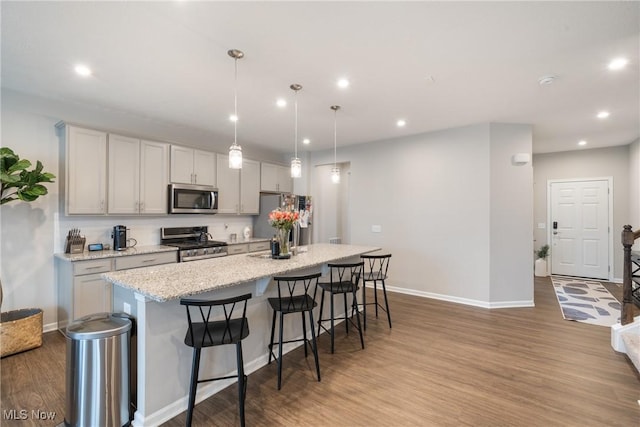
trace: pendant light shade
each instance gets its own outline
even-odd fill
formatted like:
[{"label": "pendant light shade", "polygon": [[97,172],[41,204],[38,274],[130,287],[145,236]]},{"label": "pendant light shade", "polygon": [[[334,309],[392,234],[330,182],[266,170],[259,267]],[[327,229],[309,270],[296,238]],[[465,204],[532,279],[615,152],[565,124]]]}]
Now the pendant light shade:
[{"label": "pendant light shade", "polygon": [[294,157],[291,161],[291,178],[300,178],[302,174],[302,166],[301,161],[298,157],[297,153],[298,133],[298,102],[297,97],[298,93],[302,88],[302,86],[298,84],[293,84],[289,86],[295,93],[295,114],[294,137]]},{"label": "pendant light shade", "polygon": [[242,169],[242,150],[241,146],[237,144],[237,124],[238,120],[237,107],[237,61],[245,56],[242,51],[235,49],[228,50],[228,55],[234,58],[234,115],[232,119],[234,123],[234,140],[229,149],[229,168],[234,169]]},{"label": "pendant light shade", "polygon": [[342,107],[335,105],[330,107],[334,112],[334,164],[331,170],[331,178],[332,182],[336,184],[340,183],[340,169],[337,165],[337,160],[336,162],[337,156],[337,111]]}]

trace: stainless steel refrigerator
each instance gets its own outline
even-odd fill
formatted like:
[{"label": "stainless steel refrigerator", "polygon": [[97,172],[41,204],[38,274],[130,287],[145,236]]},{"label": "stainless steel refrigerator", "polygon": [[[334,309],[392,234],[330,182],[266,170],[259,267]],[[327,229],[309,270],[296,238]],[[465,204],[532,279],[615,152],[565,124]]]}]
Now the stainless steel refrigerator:
[{"label": "stainless steel refrigerator", "polygon": [[260,198],[260,214],[253,217],[253,233],[254,237],[267,238],[272,238],[275,234],[275,230],[269,223],[268,218],[271,211],[278,208],[295,210],[299,212],[301,219],[291,234],[292,245],[307,245],[312,243],[312,222],[313,206],[310,196],[304,196],[288,194],[279,194],[261,193]]}]

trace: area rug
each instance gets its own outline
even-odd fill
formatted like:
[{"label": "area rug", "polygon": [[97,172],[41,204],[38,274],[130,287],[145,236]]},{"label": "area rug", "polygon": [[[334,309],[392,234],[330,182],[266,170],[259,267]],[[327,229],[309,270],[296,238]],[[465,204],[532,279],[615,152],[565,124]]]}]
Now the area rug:
[{"label": "area rug", "polygon": [[563,278],[555,277],[551,277],[558,302],[565,320],[569,320],[609,327],[619,322],[621,305],[617,299],[599,282]]}]

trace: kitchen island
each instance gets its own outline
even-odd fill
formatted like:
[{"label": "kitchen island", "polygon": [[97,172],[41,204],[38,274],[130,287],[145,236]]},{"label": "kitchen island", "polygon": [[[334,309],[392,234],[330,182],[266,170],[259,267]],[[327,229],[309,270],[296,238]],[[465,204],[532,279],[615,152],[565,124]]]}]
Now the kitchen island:
[{"label": "kitchen island", "polygon": [[[137,407],[132,426],[158,425],[187,409],[187,404],[192,352],[183,342],[187,326],[185,309],[179,303],[180,298],[190,296],[219,299],[250,292],[253,296],[247,308],[251,335],[243,341],[246,373],[251,373],[268,363],[268,345],[272,312],[265,299],[277,295],[275,288],[268,285],[274,275],[303,274],[320,271],[327,272],[327,263],[359,260],[360,255],[378,250],[378,247],[349,245],[315,244],[297,248],[297,254],[289,259],[275,260],[265,253],[243,254],[183,263],[104,273],[103,278],[113,284],[113,311],[127,311],[136,318],[136,351]],[[208,349],[203,352],[200,370],[203,377],[231,375],[235,370],[235,353],[231,345]],[[197,403],[229,385],[234,379],[203,384],[198,388]],[[290,335],[303,335],[299,322],[284,322]],[[249,378],[247,399],[251,399],[251,383]],[[292,350],[297,345],[289,344],[284,351]]]}]

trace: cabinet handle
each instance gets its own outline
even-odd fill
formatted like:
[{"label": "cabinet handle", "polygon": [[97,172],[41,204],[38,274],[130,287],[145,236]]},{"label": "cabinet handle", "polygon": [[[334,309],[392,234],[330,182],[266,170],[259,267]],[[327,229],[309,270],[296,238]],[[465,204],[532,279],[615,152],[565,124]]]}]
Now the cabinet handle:
[{"label": "cabinet handle", "polygon": [[197,174],[194,174],[194,184],[197,184]]},{"label": "cabinet handle", "polygon": [[155,262],[156,260],[156,258],[152,259],[143,260],[140,262],[144,263]]},{"label": "cabinet handle", "polygon": [[144,202],[140,202],[139,205],[139,210],[140,212],[144,212],[145,208],[145,206]]},{"label": "cabinet handle", "polygon": [[100,211],[103,212],[104,212],[104,204],[105,206],[104,200],[101,200],[100,203]]},{"label": "cabinet handle", "polygon": [[103,268],[103,266],[94,266],[90,267],[86,267],[87,270],[89,270]]}]

